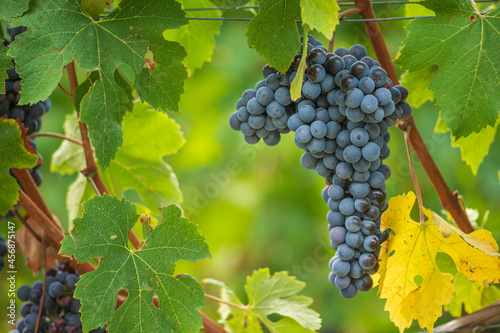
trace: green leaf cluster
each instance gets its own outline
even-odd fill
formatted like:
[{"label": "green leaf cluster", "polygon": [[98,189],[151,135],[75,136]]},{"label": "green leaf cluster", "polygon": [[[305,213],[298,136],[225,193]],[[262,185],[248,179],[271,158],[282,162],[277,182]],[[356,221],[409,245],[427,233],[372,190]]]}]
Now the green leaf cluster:
[{"label": "green leaf cluster", "polygon": [[[101,259],[95,271],[84,274],[78,283],[74,295],[82,301],[81,309],[83,330],[87,332],[93,329],[109,324],[107,328],[110,333],[117,332],[197,332],[202,326],[201,317],[197,309],[204,305],[204,295],[201,287],[194,278],[186,274],[173,276],[177,260],[195,261],[211,257],[208,248],[195,224],[182,217],[180,209],[173,205],[161,209],[161,220],[154,229],[144,225],[143,246],[137,251],[128,246],[128,234],[139,218],[134,204],[104,194],[104,198],[97,196],[85,202],[83,206],[84,213],[82,217],[75,220],[73,232],[63,240],[60,252],[69,256],[73,255],[80,263],[96,258]],[[115,311],[118,293],[122,288],[128,292],[128,296],[124,303]],[[153,296],[158,296],[158,309],[153,303]]]}]

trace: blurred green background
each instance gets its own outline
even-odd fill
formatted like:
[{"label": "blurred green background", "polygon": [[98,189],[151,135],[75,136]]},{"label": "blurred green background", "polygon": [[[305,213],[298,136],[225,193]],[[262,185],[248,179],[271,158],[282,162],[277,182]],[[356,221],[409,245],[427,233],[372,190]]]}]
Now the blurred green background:
[{"label": "blurred green background", "polygon": [[[376,289],[347,300],[340,297],[337,289],[328,283],[328,262],[334,252],[329,246],[326,217],[328,207],[320,197],[324,182],[315,172],[301,167],[299,161],[302,152],[294,145],[293,134],[285,135],[278,146],[268,147],[262,142],[254,146],[246,145],[240,132],[233,131],[228,124],[228,118],[235,108],[235,103],[245,89],[252,88],[261,77],[262,62],[254,51],[248,47],[245,35],[246,22],[223,22],[220,35],[216,37],[216,45],[212,63],[207,64],[186,82],[178,114],[168,114],[181,125],[187,142],[177,155],[166,157],[178,177],[183,194],[185,214],[198,224],[209,245],[213,257],[196,264],[180,262],[177,271],[190,273],[200,281],[205,278],[213,278],[226,282],[243,300],[245,277],[260,267],[270,267],[271,272],[286,270],[308,284],[302,293],[314,299],[312,308],[320,313],[323,320],[322,332],[398,332],[384,309],[385,301],[378,299]],[[498,175],[500,156],[500,143],[496,139],[475,178],[468,166],[461,161],[459,148],[451,148],[450,134],[435,134],[433,130],[438,116],[438,108],[429,102],[414,112],[415,121],[423,138],[449,186],[463,195],[467,206],[478,210],[482,219],[486,211],[490,211],[486,228],[493,232],[495,239],[500,240],[500,189]],[[64,204],[67,186],[77,177],[49,173],[49,158],[61,143],[55,138],[38,138],[37,142],[41,153],[46,159],[41,169],[45,180],[40,188],[52,211],[67,225],[67,212]],[[391,155],[387,162],[392,170],[392,177],[387,184],[388,196],[395,196],[413,190],[402,131],[391,128]],[[54,108],[45,116],[42,132],[61,132],[64,115],[74,112],[69,97],[57,89],[51,99]],[[335,47],[350,47],[353,43],[369,44],[363,25],[358,23],[341,23],[337,30]],[[404,25],[409,21],[381,22],[391,55],[395,57],[405,35]],[[418,160],[414,157],[419,181],[425,206],[437,212],[442,210],[437,197]],[[405,16],[403,5],[377,6],[377,17]],[[22,256],[18,253],[18,285],[35,281],[31,271],[26,270]],[[0,304],[4,310],[6,304],[6,269],[0,272]],[[207,300],[206,312],[216,319],[217,304]],[[6,332],[10,329],[3,319],[0,330]],[[246,12],[233,13],[225,16],[249,16]],[[445,314],[437,324],[449,321],[451,317]],[[7,223],[1,223],[0,230],[5,236]],[[420,332],[418,326],[414,325],[407,332]],[[210,286],[207,291],[215,295],[219,292]],[[315,34],[326,45],[328,41]],[[62,85],[69,86],[65,77]],[[375,56],[369,47],[369,56]]]}]

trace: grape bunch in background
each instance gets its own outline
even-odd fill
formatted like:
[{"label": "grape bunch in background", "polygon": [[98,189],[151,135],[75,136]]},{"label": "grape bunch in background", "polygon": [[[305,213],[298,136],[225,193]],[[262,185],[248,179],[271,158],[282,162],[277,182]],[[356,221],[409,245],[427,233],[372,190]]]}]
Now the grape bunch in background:
[{"label": "grape bunch in background", "polygon": [[[13,69],[7,69],[8,79],[4,82],[6,94],[0,94],[0,118],[6,116],[11,119],[19,119],[27,129],[27,134],[30,135],[39,131],[42,125],[42,116],[50,110],[51,106],[50,100],[42,101],[32,105],[18,105],[21,95],[21,79],[15,70],[15,62]],[[10,43],[14,42],[17,35],[26,31],[26,27],[20,26],[21,27],[9,28],[7,30],[11,40],[4,39],[4,45],[8,47]],[[43,178],[39,171],[40,164],[29,170],[37,186],[41,185]],[[30,143],[36,150],[37,148],[35,141],[31,138]]]},{"label": "grape bunch in background", "polygon": [[0,271],[4,268],[5,264],[5,260],[4,258],[8,251],[8,250],[5,239],[0,235]]},{"label": "grape bunch in background", "polygon": [[[41,316],[39,321],[38,332],[43,333],[82,333],[81,315],[79,312],[81,304],[78,299],[73,298],[73,293],[75,288],[75,284],[79,281],[79,277],[72,268],[64,265],[58,265],[56,269],[47,272],[44,300],[42,303],[42,298],[44,287],[43,281],[36,281],[32,286],[24,285],[17,290],[17,295],[20,300],[25,302],[21,307],[20,311],[23,318],[18,321],[16,326],[17,330],[12,331],[9,333],[31,333],[35,331],[37,320],[41,306]],[[102,333],[107,332],[105,328],[91,330],[91,333]]]},{"label": "grape bunch in background", "polygon": [[272,145],[279,143],[280,133],[295,132],[295,144],[305,151],[300,160],[303,167],[314,170],[328,183],[321,193],[329,208],[327,218],[332,248],[337,251],[329,264],[330,270],[329,281],[340,289],[340,294],[346,298],[352,298],[360,291],[369,291],[373,285],[371,276],[379,270],[378,256],[381,243],[387,239],[389,231],[380,232],[381,215],[388,207],[385,181],[391,176],[391,169],[382,163],[390,154],[388,143],[390,139],[388,128],[394,125],[398,119],[407,119],[411,114],[411,107],[406,101],[408,90],[400,85],[394,86],[378,62],[367,56],[367,49],[361,45],[355,45],[348,49],[341,47],[329,54],[321,43],[308,34],[307,45],[307,68],[303,77],[302,96],[294,102],[290,98],[290,85],[297,73],[302,54],[297,54],[286,74],[278,73],[267,65],[262,69],[265,80],[258,82],[254,89],[246,90],[236,105],[238,110],[231,115],[230,124],[233,129],[241,131],[247,143],[256,144],[262,137],[265,143]]}]

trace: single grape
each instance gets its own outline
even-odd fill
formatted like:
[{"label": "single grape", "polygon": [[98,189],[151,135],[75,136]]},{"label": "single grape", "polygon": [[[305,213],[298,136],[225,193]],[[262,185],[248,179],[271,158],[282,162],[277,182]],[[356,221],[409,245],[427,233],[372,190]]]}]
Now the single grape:
[{"label": "single grape", "polygon": [[248,124],[254,129],[258,129],[264,127],[266,121],[266,117],[261,115],[258,116],[252,115],[250,117],[249,115]]},{"label": "single grape", "polygon": [[294,72],[289,70],[290,71],[284,74],[279,72],[277,74],[277,79],[280,85],[283,86],[289,86],[291,81],[290,82],[289,76],[291,73],[289,75],[289,72]]},{"label": "single grape", "polygon": [[362,278],[356,279],[354,283],[356,288],[360,291],[365,292],[369,291],[373,286],[373,282],[372,278],[368,275],[367,276],[366,274],[361,277]]},{"label": "single grape", "polygon": [[277,89],[274,95],[275,100],[280,104],[284,106],[287,106],[291,104],[292,102],[290,93],[289,88],[285,87],[280,87],[282,88]]},{"label": "single grape", "polygon": [[315,167],[318,161],[318,159],[313,156],[312,155],[310,152],[306,152],[301,156],[301,160],[300,161],[302,166],[307,169],[315,169]]},{"label": "single grape", "polygon": [[363,214],[363,218],[370,220],[376,220],[380,215],[380,211],[378,207],[373,205],[371,205],[369,209]]},{"label": "single grape", "polygon": [[349,70],[354,63],[358,61],[358,59],[354,56],[349,54],[342,57],[344,61],[345,67],[345,68],[348,72]]},{"label": "single grape", "polygon": [[367,64],[370,68],[374,66],[375,65],[375,61],[370,57],[366,56],[360,59],[360,61],[362,61]]},{"label": "single grape", "polygon": [[357,88],[352,89],[346,92],[346,97],[345,102],[346,106],[350,107],[351,108],[356,108],[360,106],[361,102],[365,96],[361,90]]},{"label": "single grape", "polygon": [[267,64],[263,67],[262,72],[262,74],[264,78],[267,78],[269,75],[277,73],[278,72]]},{"label": "single grape", "polygon": [[346,75],[344,76],[343,76],[340,82],[340,85],[341,89],[345,90],[345,91],[357,88],[359,80],[354,76],[352,75]]},{"label": "single grape", "polygon": [[361,172],[368,171],[371,165],[371,162],[366,160],[363,158],[360,159],[360,160],[352,165],[354,170]]},{"label": "single grape", "polygon": [[[321,153],[323,150],[325,146],[325,139],[323,138],[312,138],[307,144],[307,148],[313,153]],[[296,134],[298,132],[297,130]]]},{"label": "single grape", "polygon": [[337,276],[335,279],[335,286],[336,286],[340,289],[344,289],[348,287],[351,283],[351,280],[349,276],[345,276],[341,277]]},{"label": "single grape", "polygon": [[361,110],[366,113],[372,113],[376,111],[378,107],[379,102],[377,98],[373,95],[367,95],[363,97],[363,98],[360,105]]},{"label": "single grape", "polygon": [[392,96],[391,91],[385,88],[379,88],[377,89],[376,89],[373,95],[378,100],[378,104],[381,106],[384,106],[388,104],[392,101]]},{"label": "single grape", "polygon": [[65,292],[63,284],[58,281],[55,281],[55,282],[51,284],[48,290],[49,295],[54,298],[57,298],[63,296]]},{"label": "single grape", "polygon": [[263,87],[256,91],[256,97],[255,97],[260,104],[264,106],[266,106],[273,101],[274,97],[274,91],[267,87]]},{"label": "single grape", "polygon": [[337,48],[334,52],[334,54],[335,54],[341,57],[345,56],[345,55],[349,54],[349,50],[343,47],[341,47]]},{"label": "single grape", "polygon": [[311,64],[319,64],[321,65],[325,63],[326,59],[326,52],[323,50],[319,48],[314,48],[308,55],[308,59]]},{"label": "single grape", "polygon": [[341,162],[337,164],[336,169],[337,176],[343,179],[348,179],[352,176],[353,170],[354,172],[352,165],[346,162]]},{"label": "single grape", "polygon": [[344,198],[340,203],[339,209],[342,214],[346,216],[349,216],[353,214],[355,210],[354,207],[354,202],[352,198]]},{"label": "single grape", "polygon": [[362,222],[360,218],[356,216],[350,216],[346,219],[345,223],[345,227],[349,232],[354,233],[359,231],[360,229],[361,231]]},{"label": "single grape", "polygon": [[352,144],[358,147],[362,147],[367,144],[370,137],[368,133],[365,129],[361,128],[354,128],[351,132],[349,136],[350,141],[351,139]]},{"label": "single grape", "polygon": [[366,95],[371,94],[375,89],[375,82],[369,77],[364,77],[360,79],[358,83],[358,88]]},{"label": "single grape", "polygon": [[336,226],[344,226],[345,217],[344,216],[342,213],[330,210],[327,214],[327,220],[329,224],[335,227]]},{"label": "single grape", "polygon": [[356,296],[357,292],[357,290],[353,283],[351,283],[347,288],[343,289],[339,289],[341,296],[345,298],[352,298]]},{"label": "single grape", "polygon": [[368,171],[360,172],[356,170],[355,170],[352,175],[353,181],[360,183],[363,183],[368,181],[370,176],[370,172]]},{"label": "single grape", "polygon": [[[267,105],[265,109],[264,109],[267,114],[268,115],[273,118],[279,118],[285,114],[285,108],[279,103],[275,100],[274,100],[269,104]],[[250,114],[255,114],[253,113],[249,110]],[[248,110],[248,105],[247,108]]]},{"label": "single grape", "polygon": [[247,111],[248,111],[250,115],[259,115],[263,114],[266,110],[266,108],[261,104],[258,101],[254,96],[252,99],[250,99],[246,105]]},{"label": "single grape", "polygon": [[359,232],[347,232],[345,241],[348,246],[354,249],[360,247],[363,243],[363,237],[362,233],[358,231]]},{"label": "single grape", "polygon": [[316,111],[312,106],[308,105],[303,105],[299,107],[298,112],[299,119],[306,123],[309,123],[313,121],[315,117],[316,113]]},{"label": "single grape", "polygon": [[356,61],[350,68],[350,73],[356,77],[356,78],[360,79],[364,77],[367,77],[369,73],[369,68],[367,64],[361,61]]},{"label": "single grape", "polygon": [[261,128],[260,128],[255,131],[255,135],[259,137],[260,138],[264,138],[268,136],[270,132],[263,127]]},{"label": "single grape", "polygon": [[344,242],[345,242],[346,229],[342,227],[333,227],[330,232],[330,236],[331,240],[335,242],[340,244]]},{"label": "single grape", "polygon": [[17,289],[17,296],[19,299],[20,300],[24,302],[27,302],[29,298],[29,295],[32,289],[29,285],[23,285]]},{"label": "single grape", "polygon": [[[250,115],[246,107],[244,106],[242,106],[242,107],[238,109],[237,114],[237,118],[242,122],[247,122]],[[231,120],[230,121],[231,123]]]},{"label": "single grape", "polygon": [[351,56],[352,55],[358,59],[362,59],[362,58],[367,56],[367,52],[366,48],[362,45],[358,44],[352,45],[348,52]]},{"label": "single grape", "polygon": [[[335,281],[336,275],[332,272],[330,272],[329,275],[329,280],[331,284],[335,286]],[[330,269],[332,269],[331,267],[333,266],[331,265],[330,264]],[[331,259],[335,258],[337,257],[334,257]],[[331,261],[330,262],[333,264]]]},{"label": "single grape", "polygon": [[362,152],[362,156],[365,160],[369,161],[373,161],[380,157],[380,149],[378,145],[376,143],[372,142],[368,142],[361,150]]},{"label": "single grape", "polygon": [[250,100],[251,99],[255,97],[256,93],[257,92],[253,89],[248,89],[243,92],[241,99],[244,105],[248,105],[247,104]]},{"label": "single grape", "polygon": [[335,79],[335,77],[331,74],[327,73],[325,77],[320,83],[321,88],[323,93],[328,93],[332,91],[332,90],[336,88]]},{"label": "single grape", "polygon": [[362,253],[359,258],[359,263],[361,267],[365,269],[369,269],[373,268],[376,264],[377,262],[377,258],[371,253]]},{"label": "single grape", "polygon": [[314,64],[307,69],[307,76],[310,81],[319,83],[320,82],[324,80],[326,76],[326,71],[324,67],[318,64]]},{"label": "single grape", "polygon": [[332,265],[332,271],[336,276],[340,276],[340,277],[348,275],[350,270],[350,263],[347,261],[340,259],[338,260],[336,260]]},{"label": "single grape", "polygon": [[340,212],[339,211],[340,200],[333,200],[330,198],[327,203],[329,209],[336,212]]},{"label": "single grape", "polygon": [[[335,170],[336,167],[339,161],[338,160],[335,156],[334,154],[328,153],[323,158],[323,163],[328,169]],[[331,152],[331,148],[326,146],[336,145],[334,141],[330,140],[325,140],[325,146],[324,151],[326,151]]]},{"label": "single grape", "polygon": [[263,139],[264,143],[269,146],[273,146],[277,145],[280,141],[281,137],[280,133],[276,131],[272,131]]},{"label": "single grape", "polygon": [[[399,90],[400,94],[401,95],[400,100],[403,101],[407,99],[409,94],[407,88],[401,85],[397,85],[393,87],[398,90]],[[397,103],[396,100],[395,103]]]},{"label": "single grape", "polygon": [[365,270],[360,266],[358,261],[357,260],[350,262],[351,266],[349,276],[356,279],[360,278],[365,274]]},{"label": "single grape", "polygon": [[330,119],[327,109],[326,109],[322,107],[319,107],[316,109],[315,120],[320,121],[326,124],[327,123],[331,120]]},{"label": "single grape", "polygon": [[375,235],[369,235],[368,237],[367,235],[363,241],[363,247],[366,251],[371,252],[373,252],[378,249],[380,243],[378,237]]},{"label": "single grape", "polygon": [[306,98],[311,99],[316,99],[321,93],[321,87],[318,82],[307,81],[303,84],[302,88],[302,92]]},{"label": "single grape", "polygon": [[361,156],[361,150],[360,148],[353,145],[349,145],[344,149],[343,153],[343,157],[346,162],[351,163],[355,163],[360,160]]},{"label": "single grape", "polygon": [[[265,87],[265,80],[262,80],[257,82],[254,89],[256,90],[254,91],[256,91],[262,87]],[[242,106],[243,106],[243,102],[240,100],[242,99],[238,100],[241,101]],[[237,103],[237,108],[239,109],[238,105]]]},{"label": "single grape", "polygon": [[387,74],[385,70],[380,67],[372,67],[369,72],[369,76],[375,83],[375,87],[377,88],[381,87],[386,83],[387,79]]},{"label": "single grape", "polygon": [[257,144],[260,140],[260,138],[254,134],[249,136],[245,135],[244,138],[244,140],[249,144]]},{"label": "single grape", "polygon": [[365,235],[367,236],[372,235],[374,234],[377,228],[376,224],[372,221],[368,220],[363,220],[362,223],[361,232]]},{"label": "single grape", "polygon": [[318,138],[320,139],[325,137],[327,133],[327,126],[324,122],[317,120],[318,121],[314,121],[310,126],[310,130],[313,137]]},{"label": "single grape", "polygon": [[244,122],[243,124],[242,122],[240,129],[242,133],[246,136],[251,136],[255,134],[255,130],[249,126],[248,122]]},{"label": "single grape", "polygon": [[281,86],[278,80],[277,74],[273,73],[266,77],[265,82],[266,86],[272,90],[275,91],[281,87]]},{"label": "single grape", "polygon": [[345,194],[345,193],[344,189],[340,186],[336,185],[333,185],[329,187],[328,192],[328,196],[334,200],[339,200],[343,198]]}]

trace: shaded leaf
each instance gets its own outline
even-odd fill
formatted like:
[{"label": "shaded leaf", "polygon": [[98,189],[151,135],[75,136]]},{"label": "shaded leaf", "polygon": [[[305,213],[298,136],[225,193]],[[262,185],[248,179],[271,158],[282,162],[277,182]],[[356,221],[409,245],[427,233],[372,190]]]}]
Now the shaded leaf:
[{"label": "shaded leaf", "polygon": [[[10,57],[7,56],[7,53],[8,49],[2,44],[0,47],[0,82],[4,82],[8,77],[6,70],[7,69],[13,68],[13,65]],[[5,94],[5,85],[1,83],[0,88],[0,94]]]},{"label": "shaded leaf", "polygon": [[300,9],[299,0],[263,0],[258,1],[260,8],[257,15],[250,22],[247,27],[247,33],[248,45],[254,48],[263,60],[267,62],[270,66],[283,73],[287,71],[294,57],[300,48],[301,42],[296,20],[300,18]]},{"label": "shaded leaf", "polygon": [[430,66],[420,70],[409,72],[407,71],[402,74],[401,79],[401,84],[403,85],[411,92],[406,100],[413,108],[418,108],[426,102],[434,100],[434,92],[428,89],[430,83],[433,78],[438,70],[438,66]]},{"label": "shaded leaf", "polygon": [[[70,175],[84,169],[86,165],[83,147],[69,141],[63,140],[59,148],[52,154],[50,169],[51,172],[57,172],[63,175]],[[76,112],[69,115],[66,115],[63,127],[65,136],[78,140],[81,140],[81,136]]]}]

